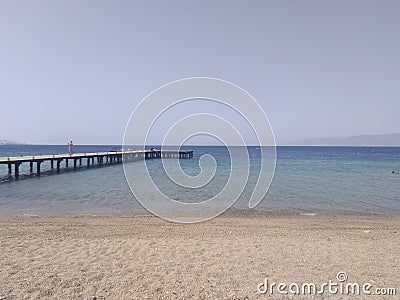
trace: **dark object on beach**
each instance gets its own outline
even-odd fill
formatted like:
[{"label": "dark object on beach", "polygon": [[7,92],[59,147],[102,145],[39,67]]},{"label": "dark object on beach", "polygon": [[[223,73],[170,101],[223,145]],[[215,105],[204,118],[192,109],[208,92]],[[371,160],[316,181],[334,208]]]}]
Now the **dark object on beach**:
[{"label": "dark object on beach", "polygon": [[395,171],[392,171],[392,174],[395,174]]}]

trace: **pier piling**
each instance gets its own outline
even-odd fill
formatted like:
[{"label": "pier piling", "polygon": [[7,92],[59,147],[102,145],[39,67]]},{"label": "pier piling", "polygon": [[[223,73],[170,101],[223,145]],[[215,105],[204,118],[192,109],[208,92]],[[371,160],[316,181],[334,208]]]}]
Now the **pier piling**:
[{"label": "pier piling", "polygon": [[62,161],[62,159],[58,159],[56,165],[57,169],[57,173],[60,173],[60,165]]},{"label": "pier piling", "polygon": [[14,164],[15,166],[15,179],[18,180],[19,178],[19,167],[21,163],[16,163]]},{"label": "pier piling", "polygon": [[40,177],[40,173],[41,169],[40,166],[41,168],[41,162],[43,161],[37,161],[37,176]]}]

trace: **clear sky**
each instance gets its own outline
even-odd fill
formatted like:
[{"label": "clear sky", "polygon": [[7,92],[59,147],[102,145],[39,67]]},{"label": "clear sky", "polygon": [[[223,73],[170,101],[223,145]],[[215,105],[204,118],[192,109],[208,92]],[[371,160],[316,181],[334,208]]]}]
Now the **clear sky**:
[{"label": "clear sky", "polygon": [[41,1],[0,0],[0,138],[31,143],[64,143],[71,139],[80,144],[121,144],[125,126],[133,109],[148,93],[166,83],[186,77],[203,76],[221,78],[237,84],[248,91],[260,102],[271,122],[278,143],[284,144],[294,140],[316,137],[400,132],[400,1],[183,1]]}]

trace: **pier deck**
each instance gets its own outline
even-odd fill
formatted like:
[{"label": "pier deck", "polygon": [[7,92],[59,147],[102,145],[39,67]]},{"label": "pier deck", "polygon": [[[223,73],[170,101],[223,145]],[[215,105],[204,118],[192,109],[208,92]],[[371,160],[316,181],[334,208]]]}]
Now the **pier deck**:
[{"label": "pier deck", "polygon": [[8,164],[8,174],[12,176],[12,170],[14,166],[14,176],[16,180],[19,178],[19,168],[22,163],[30,163],[30,172],[33,173],[33,167],[36,163],[36,175],[40,177],[41,169],[41,163],[45,161],[50,161],[51,170],[52,169],[56,168],[57,173],[60,173],[61,168],[61,164],[64,160],[66,169],[69,165],[69,161],[72,161],[73,169],[76,170],[78,166],[82,166],[82,160],[86,160],[86,167],[89,168],[94,165],[100,166],[104,164],[111,165],[117,163],[121,163],[124,161],[133,161],[143,159],[166,158],[189,158],[193,157],[193,150],[181,150],[177,151],[173,150],[129,150],[125,151],[119,151],[99,152],[87,153],[65,154],[43,155],[28,156],[8,157],[0,157],[0,164]]}]

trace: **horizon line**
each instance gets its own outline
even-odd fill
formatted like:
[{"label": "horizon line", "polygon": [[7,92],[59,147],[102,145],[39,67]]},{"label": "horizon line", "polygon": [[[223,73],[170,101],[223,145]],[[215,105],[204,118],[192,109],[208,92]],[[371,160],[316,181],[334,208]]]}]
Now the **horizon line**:
[{"label": "horizon line", "polygon": [[[369,144],[354,145],[342,144],[344,145],[317,144],[313,145],[301,144],[277,144],[276,147],[400,147],[400,145],[367,145]],[[6,143],[4,144],[0,144],[2,146],[30,146],[34,145],[41,146],[64,146],[62,145],[69,146],[66,144],[62,143],[53,143],[55,144],[47,143]],[[184,145],[183,147],[223,147],[229,146],[238,147],[243,145],[232,144],[230,145],[210,144],[194,144],[190,145]],[[124,146],[121,144],[110,144],[92,143],[87,144],[74,144],[74,146]],[[272,147],[275,145],[246,144],[245,147]],[[181,145],[171,145],[151,144],[147,144],[144,146],[156,146],[160,147],[163,146],[172,147],[183,146]],[[131,146],[141,147],[143,146],[137,145],[128,145]]]}]

